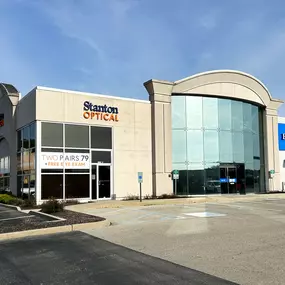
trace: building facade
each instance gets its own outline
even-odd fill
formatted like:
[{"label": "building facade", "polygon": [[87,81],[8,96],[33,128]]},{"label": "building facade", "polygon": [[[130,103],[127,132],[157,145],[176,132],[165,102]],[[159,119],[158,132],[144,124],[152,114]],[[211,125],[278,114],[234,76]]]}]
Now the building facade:
[{"label": "building facade", "polygon": [[[131,195],[139,195],[138,172],[143,172],[143,195],[154,195],[169,194],[175,191],[180,195],[237,194],[258,193],[282,189],[283,176],[279,156],[278,135],[280,138],[277,110],[283,101],[272,98],[269,92],[261,82],[252,76],[241,72],[224,70],[202,73],[174,82],[154,80],[148,81],[144,84],[149,94],[149,100],[138,100],[92,94],[41,87],[37,87],[22,98],[16,88],[8,84],[0,84],[0,163],[1,169],[0,190],[9,190],[16,195],[33,195],[39,203],[49,198],[89,200],[106,199],[121,199]],[[179,178],[175,184],[172,178],[172,170],[178,170]]]}]

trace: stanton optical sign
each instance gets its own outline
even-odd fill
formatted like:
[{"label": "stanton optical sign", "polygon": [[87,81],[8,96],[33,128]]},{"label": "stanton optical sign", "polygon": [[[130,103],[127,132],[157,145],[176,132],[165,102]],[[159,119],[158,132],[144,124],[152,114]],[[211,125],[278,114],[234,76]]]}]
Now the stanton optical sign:
[{"label": "stanton optical sign", "polygon": [[105,105],[94,105],[90,102],[89,101],[85,101],[83,104],[83,117],[86,119],[92,119],[108,121],[112,121],[117,122],[119,121],[118,116],[118,108]]}]

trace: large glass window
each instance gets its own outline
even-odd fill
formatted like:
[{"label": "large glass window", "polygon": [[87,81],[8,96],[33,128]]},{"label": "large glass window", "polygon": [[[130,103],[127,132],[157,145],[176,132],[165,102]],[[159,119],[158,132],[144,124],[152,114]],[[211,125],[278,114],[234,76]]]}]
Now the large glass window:
[{"label": "large glass window", "polygon": [[218,132],[213,130],[205,130],[204,133],[204,161],[207,162],[218,162],[219,160],[219,141]]},{"label": "large glass window", "polygon": [[88,198],[90,195],[90,186],[89,173],[87,174],[66,174],[65,177],[65,197],[66,199],[79,198]]},{"label": "large glass window", "polygon": [[[180,180],[176,181],[177,183],[177,193],[181,194],[182,195],[187,195],[188,193],[188,189],[187,172],[187,165],[184,163],[176,163],[174,164],[173,165],[173,169],[179,170],[179,179]],[[173,181],[173,185],[175,182],[175,181]],[[174,186],[175,188],[175,185]]]},{"label": "large glass window", "polygon": [[187,157],[188,155],[187,160],[188,160],[192,162],[201,162],[202,164],[203,158],[203,134],[202,130],[189,130],[187,133]]},{"label": "large glass window", "polygon": [[[0,193],[9,193],[11,192],[10,185],[10,158],[11,157],[8,156],[0,158]],[[1,144],[0,142],[0,146],[1,148]]]},{"label": "large glass window", "polygon": [[244,104],[243,107],[243,130],[245,131],[252,132],[252,106],[249,104]]},{"label": "large glass window", "polygon": [[[92,185],[90,181],[96,180],[96,177],[90,177],[90,168],[92,163],[101,163],[108,164],[109,169],[112,162],[112,128],[108,127],[90,126],[66,124],[46,123],[42,122],[42,132],[41,159],[40,163],[42,180],[41,187],[42,194],[41,199],[47,199],[51,197],[62,199],[85,198],[89,198],[92,191]],[[34,158],[30,152],[30,167]],[[32,175],[30,175],[30,181],[32,181]],[[18,159],[23,160],[22,156]]]},{"label": "large glass window", "polygon": [[34,123],[29,126],[30,138],[30,148],[34,148],[35,146],[36,134],[36,130],[35,123]]},{"label": "large glass window", "polygon": [[225,99],[221,99],[223,100],[218,100],[218,110],[219,128],[222,130],[231,130],[232,128],[232,124],[231,120],[228,119],[231,118],[232,114],[231,107],[231,100]]},{"label": "large glass window", "polygon": [[92,163],[111,163],[111,152],[109,151],[92,151]]},{"label": "large glass window", "polygon": [[72,125],[65,125],[65,146],[68,147],[85,148],[89,148],[89,128],[88,126]]},{"label": "large glass window", "polygon": [[107,127],[96,127],[92,126],[91,129],[91,148],[106,149],[112,149],[112,129]]},{"label": "large glass window", "polygon": [[[233,161],[236,163],[244,162],[244,153],[245,149],[244,144],[244,133],[242,132],[234,132],[232,133],[233,137],[232,139],[233,157]],[[222,152],[223,152],[222,148],[221,151]]]},{"label": "large glass window", "polygon": [[42,174],[41,177],[41,185],[42,183],[41,190],[41,198],[44,199],[54,198],[61,199],[63,198],[63,175],[57,174]]},{"label": "large glass window", "polygon": [[223,150],[220,153],[220,161],[226,163],[232,163],[233,161],[233,149],[232,136],[232,132],[228,131],[220,131],[219,134],[219,149]]},{"label": "large glass window", "polygon": [[188,188],[189,194],[204,194],[204,168],[203,164],[193,163],[192,163],[188,165],[188,173],[187,171],[188,177]]},{"label": "large glass window", "polygon": [[23,148],[25,149],[29,149],[30,147],[30,131],[29,127],[25,127],[23,130]]},{"label": "large glass window", "polygon": [[218,100],[217,98],[205,97],[203,99],[203,127],[206,129],[217,129],[218,127]]},{"label": "large glass window", "polygon": [[172,115],[172,123],[175,128],[185,128],[186,124],[185,107],[185,97],[180,96],[178,97],[173,97],[172,104],[173,108]]},{"label": "large glass window", "polygon": [[173,148],[172,155],[172,159],[174,163],[183,162],[187,161],[186,160],[186,131],[180,130],[173,130],[172,135],[172,142]]},{"label": "large glass window", "polygon": [[[203,118],[202,113],[203,115],[202,108],[202,97],[199,97],[190,96],[186,97],[186,102],[187,122],[187,128],[192,129],[202,129],[203,122]],[[186,116],[183,112],[184,119],[184,121]],[[181,124],[180,127],[182,127],[185,125]],[[180,112],[178,108],[176,112]],[[177,123],[178,127],[180,126]],[[174,102],[176,101],[175,99]]]},{"label": "large glass window", "polygon": [[43,121],[42,126],[42,146],[58,147],[62,147],[63,145],[63,126],[62,124],[50,123],[44,123]]},{"label": "large glass window", "polygon": [[178,193],[185,194],[220,193],[221,189],[220,181],[221,169],[235,169],[233,173],[237,173],[237,184],[236,188],[239,189],[240,185],[245,185],[247,192],[258,192],[264,190],[264,182],[263,141],[263,134],[262,121],[263,109],[250,103],[223,98],[206,97],[197,95],[182,96],[178,95],[172,95],[172,155],[173,169],[179,169],[179,180],[177,184]]},{"label": "large glass window", "polygon": [[[231,114],[231,118],[227,118],[231,120],[232,120],[232,129],[235,131],[242,131],[243,129],[244,122],[243,121],[243,103],[239,101],[233,101],[232,99],[231,103],[232,107]],[[219,99],[222,100],[224,99]]]},{"label": "large glass window", "polygon": [[36,143],[36,123],[31,123],[33,124],[28,125],[17,131],[17,176],[18,174],[17,181],[17,195],[21,196],[24,198],[31,198],[31,197],[35,198],[36,191],[35,190],[35,165]]},{"label": "large glass window", "polygon": [[23,134],[22,130],[18,130],[17,133],[17,151],[21,151],[21,150],[23,146]]}]

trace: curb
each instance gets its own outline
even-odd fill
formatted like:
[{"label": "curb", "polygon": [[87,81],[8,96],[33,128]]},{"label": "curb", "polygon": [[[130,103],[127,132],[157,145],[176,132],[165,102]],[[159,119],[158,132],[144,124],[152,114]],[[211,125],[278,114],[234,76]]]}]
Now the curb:
[{"label": "curb", "polygon": [[30,209],[29,214],[34,214],[32,215],[38,216],[42,218],[42,216],[53,219],[53,221],[48,221],[50,222],[65,221],[67,220],[63,218],[62,218],[49,214],[37,211],[31,210]]},{"label": "curb", "polygon": [[39,236],[57,233],[69,232],[87,229],[90,229],[106,227],[111,225],[110,221],[106,220],[102,221],[96,222],[69,225],[54,227],[46,228],[31,230],[0,234],[0,241],[10,240],[15,239],[22,238],[26,237]]},{"label": "curb", "polygon": [[53,221],[49,221],[49,222],[58,221],[64,221],[67,219],[62,218],[49,214],[45,213],[35,210],[24,210],[22,209],[18,206],[6,204],[0,203],[1,206],[8,208],[12,208],[20,212],[27,214],[31,214],[35,216],[37,216],[43,218],[42,216],[47,217],[51,219],[53,219]]},{"label": "curb", "polygon": [[18,206],[12,205],[1,203],[0,204],[0,205],[7,208],[11,208],[15,209],[20,212],[23,212],[21,208]]}]

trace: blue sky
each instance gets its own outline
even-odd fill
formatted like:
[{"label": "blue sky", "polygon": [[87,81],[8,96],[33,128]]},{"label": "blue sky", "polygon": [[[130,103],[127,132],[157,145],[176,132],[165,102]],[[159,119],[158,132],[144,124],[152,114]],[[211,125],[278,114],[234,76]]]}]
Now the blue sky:
[{"label": "blue sky", "polygon": [[[273,97],[285,99],[285,80],[284,76],[285,56],[285,0],[279,0],[214,0],[69,0],[0,0],[0,29],[1,33],[0,56],[1,64],[0,81],[12,83],[24,94],[37,85],[143,99],[147,99],[147,94],[142,83],[152,78],[174,81],[199,72],[215,69],[236,69],[252,74],[261,80],[269,89]],[[285,107],[281,107],[281,114],[285,116]]]}]

